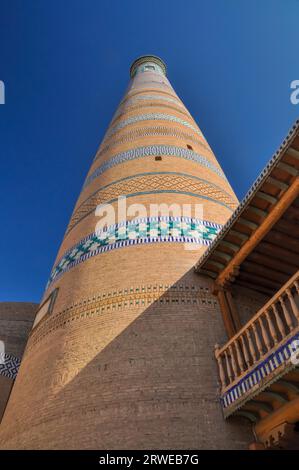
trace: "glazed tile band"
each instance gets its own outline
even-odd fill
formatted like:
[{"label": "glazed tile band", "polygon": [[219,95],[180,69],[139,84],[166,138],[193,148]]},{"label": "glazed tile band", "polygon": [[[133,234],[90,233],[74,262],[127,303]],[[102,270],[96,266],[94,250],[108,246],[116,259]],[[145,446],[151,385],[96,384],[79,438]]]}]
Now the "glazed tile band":
[{"label": "glazed tile band", "polygon": [[147,146],[131,149],[116,155],[95,169],[86,179],[82,189],[84,189],[96,178],[102,174],[107,170],[115,166],[124,162],[140,158],[152,156],[170,156],[182,158],[193,161],[209,169],[214,172],[219,176],[226,180],[225,176],[221,169],[212,163],[205,157],[196,153],[192,150],[174,146],[158,145]]},{"label": "glazed tile band", "polygon": [[203,137],[203,135],[200,130],[189,122],[182,119],[173,115],[166,114],[162,113],[150,113],[146,114],[133,116],[108,129],[104,137],[103,142],[112,135],[116,133],[118,130],[122,129],[127,126],[134,124],[141,121],[154,120],[161,120],[166,121],[175,122],[193,130],[197,134]]},{"label": "glazed tile band", "polygon": [[185,217],[158,216],[156,217],[140,218],[132,221],[124,221],[118,224],[111,225],[105,230],[93,233],[81,240],[67,251],[53,268],[46,288],[54,281],[67,271],[90,258],[99,254],[119,248],[140,244],[159,243],[192,243],[196,244],[209,245],[215,237],[222,226],[211,222]]},{"label": "glazed tile band", "polygon": [[206,150],[211,151],[208,145],[204,143],[194,135],[181,132],[178,129],[160,126],[151,127],[141,128],[135,129],[121,135],[118,139],[114,138],[111,142],[104,147],[101,145],[94,159],[94,161],[101,157],[104,153],[112,147],[116,146],[122,143],[132,141],[139,137],[158,136],[168,136],[177,138],[186,141],[191,141],[202,147]]},{"label": "glazed tile band", "polygon": [[76,207],[71,217],[66,233],[66,235],[82,220],[94,211],[99,204],[110,204],[118,200],[118,197],[123,196],[130,197],[153,194],[176,194],[187,195],[201,199],[208,200],[227,208],[231,213],[235,208],[237,203],[234,197],[222,188],[206,180],[193,175],[176,172],[149,172],[137,174],[120,179],[101,187],[92,194]]},{"label": "glazed tile band", "polygon": [[4,354],[4,360],[2,364],[0,361],[0,375],[7,377],[13,380],[16,378],[20,365],[21,361],[20,359],[10,354]]}]

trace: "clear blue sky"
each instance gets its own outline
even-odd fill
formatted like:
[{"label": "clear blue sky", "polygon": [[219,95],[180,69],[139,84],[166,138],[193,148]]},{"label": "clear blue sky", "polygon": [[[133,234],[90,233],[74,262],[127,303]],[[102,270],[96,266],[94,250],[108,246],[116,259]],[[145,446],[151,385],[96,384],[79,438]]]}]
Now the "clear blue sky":
[{"label": "clear blue sky", "polygon": [[6,84],[6,104],[0,106],[1,206],[1,236],[0,301],[39,301],[75,202],[89,166],[113,113],[127,86],[130,64],[137,56],[148,53],[159,55],[166,61],[171,82],[203,131],[239,198],[243,196],[282,140],[295,119],[299,116],[299,107],[290,103],[290,82],[299,78],[299,2],[295,0],[105,0],[0,0],[0,79]]}]

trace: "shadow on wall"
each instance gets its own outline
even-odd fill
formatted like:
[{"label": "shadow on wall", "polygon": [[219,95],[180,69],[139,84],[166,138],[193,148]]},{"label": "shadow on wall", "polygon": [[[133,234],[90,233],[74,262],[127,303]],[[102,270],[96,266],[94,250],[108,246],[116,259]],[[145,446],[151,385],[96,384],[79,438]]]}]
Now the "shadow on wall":
[{"label": "shadow on wall", "polygon": [[[219,387],[217,367],[214,358],[214,344],[226,341],[219,309],[209,289],[210,283],[206,278],[200,277],[191,270],[164,292],[157,300],[142,311],[141,301],[137,292],[132,293],[134,305],[113,304],[100,313],[86,305],[85,313],[53,317],[51,321],[57,321],[56,328],[26,352],[17,384],[12,393],[8,411],[3,419],[1,447],[16,448],[177,449],[246,449],[253,438],[250,425],[241,418],[227,422],[223,420],[218,398]],[[22,392],[23,403],[19,403]]]}]

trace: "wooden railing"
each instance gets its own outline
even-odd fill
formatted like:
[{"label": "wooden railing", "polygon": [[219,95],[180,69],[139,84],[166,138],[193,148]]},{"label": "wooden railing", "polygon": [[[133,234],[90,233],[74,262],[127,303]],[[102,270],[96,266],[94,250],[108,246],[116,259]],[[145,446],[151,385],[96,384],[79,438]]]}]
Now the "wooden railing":
[{"label": "wooden railing", "polygon": [[296,301],[299,293],[299,270],[250,320],[247,324],[221,348],[217,344],[215,347],[215,356],[218,363],[220,379],[222,387],[222,392],[229,388],[232,384],[242,377],[247,371],[251,369],[265,356],[277,348],[294,329],[299,327],[299,309]]}]

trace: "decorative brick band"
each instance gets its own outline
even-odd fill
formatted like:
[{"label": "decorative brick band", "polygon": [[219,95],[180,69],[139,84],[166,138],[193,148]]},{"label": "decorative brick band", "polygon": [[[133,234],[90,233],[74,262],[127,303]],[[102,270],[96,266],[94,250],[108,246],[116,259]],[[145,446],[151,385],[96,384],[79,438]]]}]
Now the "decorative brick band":
[{"label": "decorative brick band", "polygon": [[160,155],[182,158],[193,161],[209,169],[224,179],[226,179],[224,174],[219,167],[215,165],[205,157],[191,150],[174,146],[158,145],[148,146],[131,149],[116,155],[98,167],[87,177],[83,186],[83,189],[87,187],[93,180],[109,169],[124,162],[140,158],[152,156],[162,156]]},{"label": "decorative brick band", "polygon": [[76,208],[72,215],[66,234],[70,232],[75,225],[88,215],[93,212],[99,204],[114,202],[120,196],[132,197],[137,195],[170,193],[179,194],[183,194],[208,200],[221,205],[233,212],[237,204],[236,200],[228,193],[220,187],[203,179],[187,174],[175,172],[150,172],[138,174],[121,179],[100,188],[89,197]]},{"label": "decorative brick band", "polygon": [[20,365],[21,361],[20,359],[12,355],[8,354],[4,354],[4,363],[0,363],[0,375],[7,377],[13,380],[16,378]]},{"label": "decorative brick band", "polygon": [[132,89],[132,90],[126,93],[126,94],[119,104],[119,106],[120,106],[127,101],[133,97],[138,96],[143,96],[145,93],[150,92],[156,93],[157,91],[160,93],[159,94],[167,96],[178,99],[181,103],[182,102],[172,88],[171,92],[163,90],[164,89],[157,90],[156,88],[151,89],[147,88],[146,90],[142,89],[140,90],[136,89]]},{"label": "decorative brick band", "polygon": [[137,90],[146,89],[149,87],[146,85],[149,85],[153,87],[162,88],[166,88],[173,91],[173,90],[172,86],[168,83],[163,82],[155,80],[142,80],[141,82],[136,85],[134,85],[130,91]]},{"label": "decorative brick band", "polygon": [[167,305],[178,304],[183,306],[194,305],[202,305],[215,307],[217,302],[210,292],[208,288],[191,285],[179,284],[175,285],[153,284],[142,284],[138,286],[131,286],[127,288],[111,291],[98,293],[90,298],[84,299],[71,305],[63,310],[55,314],[51,314],[44,318],[41,322],[31,334],[26,350],[30,350],[49,334],[60,328],[64,328],[76,321],[84,321],[98,316],[107,312],[115,312],[123,310],[134,310],[149,306],[156,302],[162,305]]},{"label": "decorative brick band", "polygon": [[[186,109],[183,103],[178,99],[165,96],[162,94],[157,93],[153,94],[145,94],[134,96],[128,97],[125,103],[132,102],[143,100],[160,100],[170,102],[176,104],[181,107],[185,109]],[[120,105],[123,107],[124,103]]]},{"label": "decorative brick band", "polygon": [[104,137],[104,141],[112,135],[121,129],[125,127],[136,123],[142,121],[149,121],[160,120],[174,122],[182,125],[193,130],[197,134],[202,137],[204,137],[200,130],[189,122],[180,118],[176,116],[162,113],[149,113],[145,114],[133,116],[119,123],[115,126],[109,127]]},{"label": "decorative brick band", "polygon": [[67,251],[53,269],[48,282],[47,287],[55,280],[75,266],[94,256],[119,248],[142,244],[159,243],[192,243],[196,244],[209,245],[215,237],[222,226],[211,222],[185,217],[177,217],[159,216],[153,217],[136,219],[132,221],[125,221],[108,227],[107,230],[97,233],[93,233],[81,240]]},{"label": "decorative brick band", "polygon": [[206,144],[202,142],[193,135],[181,132],[177,129],[160,126],[155,127],[147,127],[133,130],[121,135],[118,139],[114,138],[109,144],[104,147],[101,145],[100,149],[96,155],[94,161],[101,157],[105,152],[117,145],[127,142],[134,141],[137,137],[160,136],[168,136],[177,138],[186,141],[191,141],[202,147],[206,150],[211,150]]},{"label": "decorative brick band", "polygon": [[180,108],[177,106],[175,106],[163,103],[159,103],[155,102],[157,103],[146,103],[141,105],[139,104],[132,105],[128,105],[124,108],[121,108],[114,116],[110,124],[114,126],[116,121],[122,117],[127,113],[137,110],[142,110],[148,107],[161,108],[167,108],[176,111],[176,112],[184,115],[192,119],[192,118],[189,112]]},{"label": "decorative brick band", "polygon": [[257,365],[253,370],[248,373],[231,388],[221,396],[221,404],[226,417],[232,414],[236,409],[240,408],[243,404],[269,385],[274,376],[277,380],[280,376],[274,373],[282,365],[284,375],[286,371],[285,367],[289,366],[296,367],[291,364],[290,358],[294,352],[292,344],[295,340],[299,341],[299,331],[295,335]]}]

